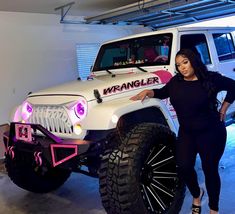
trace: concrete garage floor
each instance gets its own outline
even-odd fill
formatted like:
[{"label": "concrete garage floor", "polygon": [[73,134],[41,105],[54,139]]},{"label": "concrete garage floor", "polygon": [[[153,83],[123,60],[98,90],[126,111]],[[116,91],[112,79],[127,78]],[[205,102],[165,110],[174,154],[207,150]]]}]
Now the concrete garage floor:
[{"label": "concrete garage floor", "polygon": [[[105,212],[101,204],[98,189],[98,179],[91,178],[84,175],[74,173],[62,187],[55,191],[44,195],[36,194],[25,191],[19,188],[10,181],[3,168],[1,166],[0,177],[0,214],[65,214],[63,213],[72,214],[104,214]],[[222,188],[220,206],[220,214],[235,214],[235,125],[228,127],[228,139],[225,152],[220,164],[220,173],[222,181]],[[190,214],[191,198],[188,191],[186,191],[186,195],[182,209],[180,214]],[[197,160],[196,166],[201,186],[205,187],[202,171],[199,160]],[[202,204],[202,214],[210,213],[207,205],[208,201],[207,195],[205,195]]]}]

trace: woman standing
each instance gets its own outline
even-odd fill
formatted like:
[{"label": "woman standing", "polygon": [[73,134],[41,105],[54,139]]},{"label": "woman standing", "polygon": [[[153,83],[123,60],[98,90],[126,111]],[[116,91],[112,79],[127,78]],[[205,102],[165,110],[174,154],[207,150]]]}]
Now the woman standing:
[{"label": "woman standing", "polygon": [[[199,154],[202,163],[202,167],[205,177],[205,181],[209,199],[210,214],[214,214],[218,213],[219,207],[219,197],[221,184],[218,169],[219,162],[224,151],[226,140],[226,129],[224,124],[224,120],[228,107],[235,99],[235,81],[229,78],[223,76],[215,72],[209,72],[198,56],[190,50],[186,49],[181,49],[176,55],[175,61],[177,73],[162,89],[145,90],[130,98],[132,100],[143,100],[147,97],[164,99],[169,97],[172,104],[177,114],[180,125],[178,135],[178,140],[176,144],[176,158],[179,176],[183,179],[193,197],[192,210],[193,214],[201,213],[201,201],[205,191],[199,187],[196,172],[194,168],[197,153]],[[224,90],[228,92],[218,112],[217,93]]]}]

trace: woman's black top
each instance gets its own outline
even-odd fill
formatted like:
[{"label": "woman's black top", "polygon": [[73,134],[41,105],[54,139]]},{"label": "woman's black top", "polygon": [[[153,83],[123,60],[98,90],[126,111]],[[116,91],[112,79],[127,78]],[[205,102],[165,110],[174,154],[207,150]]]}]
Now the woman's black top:
[{"label": "woman's black top", "polygon": [[[181,128],[188,130],[200,130],[205,129],[209,126],[215,123],[219,122],[219,114],[217,109],[211,107],[211,102],[208,97],[208,93],[199,80],[191,81],[187,81],[183,79],[179,75],[175,75],[165,86],[160,89],[154,89],[154,97],[157,98],[164,99],[170,97],[170,101],[174,108],[176,112]],[[212,97],[216,97],[217,93],[221,91],[228,91],[224,101],[231,103],[235,100],[235,81],[220,74],[216,72],[209,72],[210,80],[215,88]]]}]

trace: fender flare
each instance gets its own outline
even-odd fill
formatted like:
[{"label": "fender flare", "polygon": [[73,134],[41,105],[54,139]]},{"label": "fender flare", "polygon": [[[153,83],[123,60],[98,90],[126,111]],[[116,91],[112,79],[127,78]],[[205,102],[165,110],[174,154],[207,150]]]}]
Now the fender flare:
[{"label": "fender flare", "polygon": [[165,103],[159,99],[153,98],[144,100],[143,102],[139,101],[135,101],[129,100],[129,97],[124,97],[126,98],[122,98],[110,101],[104,102],[100,104],[92,104],[94,105],[88,110],[88,114],[86,118],[81,122],[83,129],[90,130],[107,130],[116,128],[117,123],[119,118],[128,113],[129,113],[145,108],[152,107],[156,107],[160,109],[166,119],[167,122],[171,130],[176,133],[178,128],[169,112],[169,111]]}]

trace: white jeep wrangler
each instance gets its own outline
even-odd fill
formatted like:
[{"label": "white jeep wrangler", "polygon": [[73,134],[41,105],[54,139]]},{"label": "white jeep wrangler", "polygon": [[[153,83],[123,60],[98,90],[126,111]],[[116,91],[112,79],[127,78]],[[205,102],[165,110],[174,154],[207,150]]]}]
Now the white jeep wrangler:
[{"label": "white jeep wrangler", "polygon": [[[180,211],[184,199],[185,185],[177,178],[174,150],[174,144],[178,127],[178,121],[174,110],[168,100],[148,99],[143,102],[129,100],[130,97],[147,88],[161,88],[175,73],[175,54],[181,48],[190,48],[197,52],[210,70],[218,71],[235,79],[235,50],[233,33],[235,29],[223,28],[176,28],[136,35],[102,44],[92,70],[92,74],[87,81],[76,81],[56,87],[29,94],[25,101],[15,109],[11,119],[10,131],[4,134],[4,142],[6,150],[5,157],[6,168],[9,176],[16,185],[29,191],[44,193],[59,187],[67,180],[72,172],[76,172],[98,177],[100,181],[100,193],[103,205],[107,213],[160,213],[175,214]],[[227,124],[232,123],[234,119],[234,105],[227,114]],[[225,92],[219,94],[219,99],[223,99]]]}]

